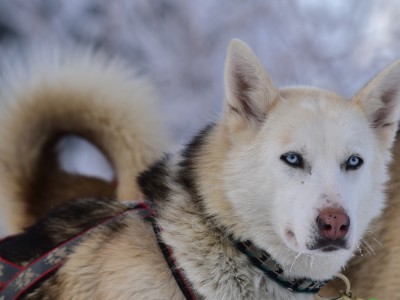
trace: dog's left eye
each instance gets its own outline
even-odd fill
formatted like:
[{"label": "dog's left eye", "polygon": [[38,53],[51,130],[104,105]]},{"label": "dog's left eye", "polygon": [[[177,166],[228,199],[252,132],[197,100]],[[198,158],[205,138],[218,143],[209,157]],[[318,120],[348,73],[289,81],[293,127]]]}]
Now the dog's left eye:
[{"label": "dog's left eye", "polygon": [[363,159],[360,157],[356,155],[351,155],[345,163],[345,169],[348,170],[355,170],[359,168],[363,163]]},{"label": "dog's left eye", "polygon": [[296,153],[291,152],[289,153],[284,154],[281,156],[281,160],[285,162],[287,164],[292,167],[299,168],[303,168],[304,162],[303,164],[303,159],[301,155]]}]

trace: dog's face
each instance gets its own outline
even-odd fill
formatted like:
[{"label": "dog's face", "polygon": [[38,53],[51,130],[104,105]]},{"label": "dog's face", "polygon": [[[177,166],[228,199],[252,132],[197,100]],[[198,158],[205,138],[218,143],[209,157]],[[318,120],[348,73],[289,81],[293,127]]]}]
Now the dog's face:
[{"label": "dog's face", "polygon": [[379,149],[374,133],[359,108],[336,95],[327,92],[310,89],[300,88],[281,91],[281,98],[262,126],[252,145],[256,153],[253,157],[259,164],[256,177],[261,180],[258,185],[259,193],[266,195],[258,200],[270,199],[259,204],[264,205],[263,210],[273,210],[270,221],[275,232],[288,247],[299,253],[317,253],[330,256],[331,252],[345,250],[352,252],[355,248],[368,223],[380,212],[383,205],[383,196],[376,193],[377,183],[382,183],[385,172],[385,154]]},{"label": "dog's face", "polygon": [[383,185],[387,178],[386,167],[390,157],[389,150],[396,131],[399,106],[397,84],[400,79],[399,63],[393,65],[374,79],[351,100],[346,100],[331,92],[305,87],[278,89],[273,86],[262,66],[248,47],[239,42],[232,42],[226,65],[226,95],[227,99],[224,120],[231,146],[225,163],[224,174],[227,195],[235,211],[247,229],[250,236],[260,246],[278,256],[288,249],[295,253],[336,259],[339,267],[347,261],[357,247],[371,220],[380,213],[384,205]]}]

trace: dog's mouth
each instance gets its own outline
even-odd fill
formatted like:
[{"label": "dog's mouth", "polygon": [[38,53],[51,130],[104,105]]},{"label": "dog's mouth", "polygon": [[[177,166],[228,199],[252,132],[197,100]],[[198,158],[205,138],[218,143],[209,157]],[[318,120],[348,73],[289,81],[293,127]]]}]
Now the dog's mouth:
[{"label": "dog's mouth", "polygon": [[329,238],[321,236],[316,234],[314,237],[304,244],[300,242],[297,238],[295,232],[288,228],[287,227],[283,235],[283,239],[286,245],[293,250],[311,254],[311,253],[329,254],[339,251],[350,250],[352,246],[350,245],[352,244],[348,236],[343,237],[334,239]]},{"label": "dog's mouth", "polygon": [[348,244],[347,239],[343,238],[332,240],[323,238],[319,238],[312,244],[310,244],[306,245],[307,249],[313,251],[318,250],[324,252],[332,252],[340,250],[349,250],[350,248]]}]

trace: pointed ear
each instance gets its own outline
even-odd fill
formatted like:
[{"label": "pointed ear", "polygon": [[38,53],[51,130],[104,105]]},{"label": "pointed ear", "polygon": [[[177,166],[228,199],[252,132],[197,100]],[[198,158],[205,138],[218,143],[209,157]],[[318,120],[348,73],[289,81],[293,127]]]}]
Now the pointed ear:
[{"label": "pointed ear", "polygon": [[400,59],[385,69],[368,83],[368,84],[359,91],[353,99],[353,102],[365,112],[370,124],[385,147],[390,147],[394,139],[395,134],[398,128],[400,105]]},{"label": "pointed ear", "polygon": [[265,119],[274,102],[279,98],[279,90],[274,87],[265,70],[260,62],[250,48],[243,42],[235,39],[230,44],[228,51],[225,67],[225,93],[226,97],[225,108],[225,121],[229,130],[235,132],[238,130],[256,130]]}]

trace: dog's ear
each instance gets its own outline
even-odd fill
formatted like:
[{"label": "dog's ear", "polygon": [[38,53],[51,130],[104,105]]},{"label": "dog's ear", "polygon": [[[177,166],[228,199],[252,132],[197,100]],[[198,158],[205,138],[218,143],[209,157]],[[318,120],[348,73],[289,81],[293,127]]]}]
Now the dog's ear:
[{"label": "dog's ear", "polygon": [[230,44],[228,51],[225,67],[225,95],[226,99],[225,106],[225,121],[228,127],[231,132],[256,130],[265,119],[274,102],[279,98],[279,90],[274,87],[269,77],[261,63],[249,47],[241,41],[235,39]]},{"label": "dog's ear", "polygon": [[378,137],[384,147],[390,147],[394,139],[395,134],[398,128],[400,105],[400,60],[398,60],[385,69],[360,90],[353,99],[353,103],[360,107],[367,117],[371,126],[377,134]]}]

